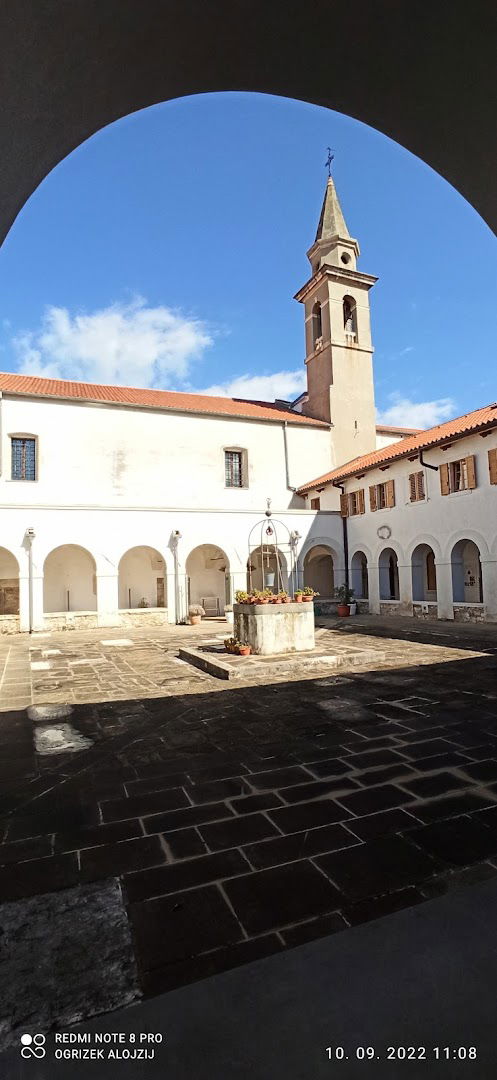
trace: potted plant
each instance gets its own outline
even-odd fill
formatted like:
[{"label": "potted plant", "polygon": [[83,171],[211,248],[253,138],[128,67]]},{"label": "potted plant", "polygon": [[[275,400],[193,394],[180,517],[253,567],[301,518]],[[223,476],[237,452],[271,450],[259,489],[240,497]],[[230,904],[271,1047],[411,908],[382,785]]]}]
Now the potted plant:
[{"label": "potted plant", "polygon": [[200,623],[202,616],[205,616],[205,611],[200,604],[191,604],[188,609],[189,621],[191,625],[196,625]]},{"label": "potted plant", "polygon": [[281,590],[279,594],[280,599],[282,603],[290,603],[292,602],[291,598],[285,590]]},{"label": "potted plant", "polygon": [[273,594],[270,600],[271,603],[276,604],[281,604],[282,600],[280,593],[275,593],[277,594]]},{"label": "potted plant", "polygon": [[250,655],[251,651],[251,645],[244,643],[239,643],[237,650],[238,654],[242,656],[246,656]]},{"label": "potted plant", "polygon": [[345,617],[350,615],[350,609],[349,605],[355,591],[345,583],[335,589],[335,596],[338,601],[337,613],[341,617]]},{"label": "potted plant", "polygon": [[319,593],[309,586],[303,588],[303,600],[308,602],[313,601],[314,597],[319,595]]},{"label": "potted plant", "polygon": [[249,602],[249,595],[247,591],[242,590],[238,590],[235,594],[235,599],[237,603],[241,604],[245,604]]},{"label": "potted plant", "polygon": [[300,604],[303,600],[303,589],[296,589],[294,593],[294,601]]},{"label": "potted plant", "polygon": [[238,642],[234,636],[224,639],[224,644],[225,648],[228,653],[235,653]]}]

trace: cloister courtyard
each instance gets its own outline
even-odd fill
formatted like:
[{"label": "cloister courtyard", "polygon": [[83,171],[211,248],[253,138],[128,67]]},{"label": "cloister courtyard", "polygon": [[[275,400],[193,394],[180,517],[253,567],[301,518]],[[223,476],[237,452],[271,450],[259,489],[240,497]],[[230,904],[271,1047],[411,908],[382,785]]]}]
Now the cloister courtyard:
[{"label": "cloister courtyard", "polygon": [[[225,620],[206,620],[198,627],[156,627],[151,630],[65,632],[0,638],[1,856],[0,881],[4,995],[0,1027],[4,1046],[27,1024],[46,1030],[92,1016],[361,923],[497,874],[497,640],[492,625],[422,623],[418,620],[358,616],[345,620],[318,620],[317,640],[339,652],[341,666],[333,673],[298,664],[292,678],[259,673],[224,683],[178,659],[180,645],[223,637]],[[358,667],[346,661],[360,647],[370,658]]]}]

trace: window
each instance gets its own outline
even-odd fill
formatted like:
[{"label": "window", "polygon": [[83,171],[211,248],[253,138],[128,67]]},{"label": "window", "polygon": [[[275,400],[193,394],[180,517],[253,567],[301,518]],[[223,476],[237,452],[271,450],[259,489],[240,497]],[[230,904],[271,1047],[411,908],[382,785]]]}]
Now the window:
[{"label": "window", "polygon": [[369,490],[370,500],[370,507],[372,511],[385,508],[390,508],[395,506],[395,488],[394,481],[390,480],[376,485],[370,486]]},{"label": "window", "polygon": [[456,492],[476,488],[475,458],[473,455],[462,459],[448,463],[445,463],[440,466],[440,480],[441,494],[445,495]]},{"label": "window", "polygon": [[320,499],[321,498],[317,497],[311,499],[311,509],[314,510],[320,510]]},{"label": "window", "polygon": [[229,447],[224,449],[224,462],[225,486],[231,488],[244,488],[248,487],[248,457],[247,450],[239,447]]},{"label": "window", "polygon": [[356,341],[357,337],[357,327],[356,304],[353,298],[349,296],[345,296],[343,300],[343,320],[346,342],[350,344]]},{"label": "window", "polygon": [[490,483],[494,485],[497,484],[497,449],[490,449],[488,453],[489,473]]},{"label": "window", "polygon": [[353,516],[365,513],[365,496],[364,489],[361,489],[342,495],[340,500],[342,517]]},{"label": "window", "polygon": [[34,481],[36,478],[36,437],[23,437],[11,436],[12,452],[12,459],[11,478],[14,480],[23,480]]},{"label": "window", "polygon": [[410,502],[414,502],[424,500],[425,496],[424,474],[422,470],[409,475],[409,494]]},{"label": "window", "polygon": [[242,455],[241,451],[225,451],[225,481],[227,487],[242,487]]},{"label": "window", "polygon": [[322,342],[322,320],[321,305],[317,300],[312,309],[312,339],[314,350],[318,345],[318,343]]}]

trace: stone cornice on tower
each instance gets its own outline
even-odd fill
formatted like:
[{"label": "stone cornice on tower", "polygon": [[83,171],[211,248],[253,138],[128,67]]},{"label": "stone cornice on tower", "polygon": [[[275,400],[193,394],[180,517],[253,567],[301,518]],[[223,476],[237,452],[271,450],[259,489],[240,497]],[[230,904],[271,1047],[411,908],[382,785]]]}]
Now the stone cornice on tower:
[{"label": "stone cornice on tower", "polygon": [[344,267],[333,266],[326,264],[319,268],[307,281],[294,296],[294,299],[300,302],[304,300],[312,291],[324,281],[329,278],[336,281],[342,281],[345,285],[353,282],[364,285],[369,289],[377,282],[378,277],[355,270],[348,270]]}]

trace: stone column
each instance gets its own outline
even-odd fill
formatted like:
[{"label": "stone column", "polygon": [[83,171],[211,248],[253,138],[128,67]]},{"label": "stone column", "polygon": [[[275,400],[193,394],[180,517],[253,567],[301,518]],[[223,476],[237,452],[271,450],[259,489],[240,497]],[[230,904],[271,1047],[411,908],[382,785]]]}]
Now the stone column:
[{"label": "stone column", "polygon": [[[43,576],[34,573],[32,580],[32,630],[40,631],[44,629],[43,596]],[[30,628],[29,607],[29,576],[27,574],[19,576],[19,606],[20,632],[28,632]]]},{"label": "stone column", "polygon": [[399,602],[398,615],[413,616],[412,584],[412,573],[411,564],[402,564],[398,563],[399,591]]},{"label": "stone column", "polygon": [[380,601],[379,578],[379,571],[377,565],[370,565],[368,562],[368,594],[369,612],[376,615],[380,614]]},{"label": "stone column", "polygon": [[438,619],[453,620],[454,616],[452,581],[452,566],[451,562],[435,560],[436,572],[437,596]]},{"label": "stone column", "polygon": [[116,626],[120,625],[118,594],[118,576],[116,572],[115,574],[97,574],[97,620],[98,626]]},{"label": "stone column", "polygon": [[497,559],[485,559],[481,558],[482,583],[483,593],[483,602],[485,606],[487,620],[494,622],[497,621]]}]

